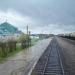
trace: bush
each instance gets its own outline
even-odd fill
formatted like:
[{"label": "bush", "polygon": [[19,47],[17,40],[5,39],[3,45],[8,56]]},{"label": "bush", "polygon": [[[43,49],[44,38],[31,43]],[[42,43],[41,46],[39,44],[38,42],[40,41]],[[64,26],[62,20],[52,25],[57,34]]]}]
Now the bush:
[{"label": "bush", "polygon": [[22,49],[23,49],[30,45],[31,44],[31,40],[29,36],[29,35],[26,34],[22,34],[19,39],[19,41],[21,44]]},{"label": "bush", "polygon": [[12,51],[16,50],[16,43],[18,42],[10,40],[6,42],[0,42],[0,56],[3,57],[7,56],[9,52],[14,52]]},{"label": "bush", "polygon": [[10,53],[11,52],[14,50],[16,50],[16,43],[18,42],[10,40],[6,43],[9,45],[7,45]]}]

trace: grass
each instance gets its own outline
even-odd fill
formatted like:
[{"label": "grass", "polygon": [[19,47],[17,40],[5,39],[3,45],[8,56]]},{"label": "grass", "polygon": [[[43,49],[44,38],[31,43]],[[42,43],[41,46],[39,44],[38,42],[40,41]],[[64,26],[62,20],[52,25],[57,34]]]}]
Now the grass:
[{"label": "grass", "polygon": [[31,41],[33,46],[34,45],[35,45],[37,41],[41,40],[38,38],[33,38]]},{"label": "grass", "polygon": [[4,60],[5,62],[7,58],[11,56],[13,56],[19,52],[23,50],[20,45],[17,45],[16,50],[14,50],[6,55],[7,56],[1,57],[0,58],[0,63],[4,62]]},{"label": "grass", "polygon": [[[7,60],[8,57],[14,56],[21,51],[25,50],[29,47],[31,47],[29,46],[24,49],[22,49],[20,44],[17,44],[16,50],[13,50],[13,52],[8,53],[7,56],[3,57],[0,56],[0,63],[2,63]],[[31,42],[31,46],[36,45],[34,44],[40,39],[34,38],[36,39],[32,39]]]}]

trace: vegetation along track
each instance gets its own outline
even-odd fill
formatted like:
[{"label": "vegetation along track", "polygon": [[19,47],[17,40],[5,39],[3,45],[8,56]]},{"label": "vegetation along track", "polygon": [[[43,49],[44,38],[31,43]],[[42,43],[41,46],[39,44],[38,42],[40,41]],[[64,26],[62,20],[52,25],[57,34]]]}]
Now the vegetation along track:
[{"label": "vegetation along track", "polygon": [[[39,59],[32,72],[31,75],[69,75],[69,73],[65,71],[64,72],[64,68],[61,57],[60,53],[59,49],[60,51],[60,48],[55,38],[53,38],[53,39],[43,54],[40,59]],[[63,61],[64,61],[64,60],[63,59]]]}]

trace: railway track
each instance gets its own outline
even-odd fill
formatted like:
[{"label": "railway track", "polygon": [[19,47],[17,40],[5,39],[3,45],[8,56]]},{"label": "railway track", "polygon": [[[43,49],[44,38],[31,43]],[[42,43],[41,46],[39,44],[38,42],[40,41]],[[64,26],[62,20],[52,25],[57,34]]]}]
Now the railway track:
[{"label": "railway track", "polygon": [[45,51],[41,57],[38,61],[31,74],[32,75],[69,75],[69,73],[64,71],[64,69],[62,61],[59,50],[60,48],[59,49],[58,44],[56,40],[54,39],[53,39]]}]

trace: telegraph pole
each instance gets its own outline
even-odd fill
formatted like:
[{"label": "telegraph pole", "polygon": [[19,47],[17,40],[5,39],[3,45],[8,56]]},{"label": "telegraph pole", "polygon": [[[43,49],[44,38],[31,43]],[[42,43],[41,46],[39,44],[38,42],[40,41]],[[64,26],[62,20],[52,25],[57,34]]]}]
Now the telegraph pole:
[{"label": "telegraph pole", "polygon": [[31,36],[31,31],[29,31],[29,45],[31,45],[31,41],[30,34]]},{"label": "telegraph pole", "polygon": [[27,39],[28,47],[29,45],[29,33],[28,26],[27,24],[26,29],[28,38]]},{"label": "telegraph pole", "polygon": [[28,24],[26,28],[27,32],[27,36],[28,34]]}]

